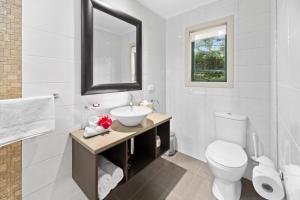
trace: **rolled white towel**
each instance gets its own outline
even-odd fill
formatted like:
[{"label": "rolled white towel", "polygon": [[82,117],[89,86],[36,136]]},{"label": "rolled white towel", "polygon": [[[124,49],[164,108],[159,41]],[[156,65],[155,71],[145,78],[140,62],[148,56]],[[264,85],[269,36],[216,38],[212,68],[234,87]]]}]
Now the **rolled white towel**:
[{"label": "rolled white towel", "polygon": [[85,127],[93,128],[93,129],[97,128],[98,124],[97,125],[99,118],[100,117],[94,116],[89,116],[85,125]]},{"label": "rolled white towel", "polygon": [[112,187],[112,177],[108,173],[104,171],[99,167],[98,168],[98,195],[100,200],[104,199],[109,193],[111,191]]},{"label": "rolled white towel", "polygon": [[156,136],[156,148],[159,148],[161,145],[161,141],[160,136]]},{"label": "rolled white towel", "polygon": [[100,166],[101,169],[111,175],[112,179],[112,189],[116,187],[121,180],[123,179],[124,175],[123,170],[119,167],[114,164],[104,157],[105,156],[100,155],[99,157],[99,161],[98,166]]},{"label": "rolled white towel", "polygon": [[83,136],[87,138],[90,137],[101,134],[102,133],[109,131],[109,129],[105,129],[101,126],[98,126],[94,127],[86,127],[84,131]]}]

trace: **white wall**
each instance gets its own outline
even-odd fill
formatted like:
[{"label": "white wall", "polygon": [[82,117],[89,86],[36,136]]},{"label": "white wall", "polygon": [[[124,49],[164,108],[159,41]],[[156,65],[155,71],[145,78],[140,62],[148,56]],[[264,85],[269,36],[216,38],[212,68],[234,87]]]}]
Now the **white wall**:
[{"label": "white wall", "polygon": [[279,155],[278,153],[279,165],[281,167],[286,164],[296,164],[300,165],[300,103],[300,58],[299,54],[300,50],[300,37],[299,39],[300,31],[299,23],[300,17],[300,0],[277,0],[277,21],[278,19],[277,28],[278,35],[277,40],[277,69],[278,73],[277,77],[278,97],[278,147]]},{"label": "white wall", "polygon": [[[167,20],[166,37],[166,77],[167,99],[167,112],[173,116],[172,125],[172,129],[176,134],[178,138],[179,150],[198,159],[205,160],[205,150],[208,144],[215,139],[215,131],[214,126],[215,122],[214,115],[215,111],[224,112],[229,112],[247,115],[249,119],[247,152],[251,154],[253,152],[250,139],[249,134],[254,131],[258,134],[260,145],[260,152],[269,155],[270,110],[269,106],[270,100],[270,18],[270,4],[269,0],[221,0],[196,9]],[[234,15],[234,84],[234,88],[207,88],[185,87],[185,82],[184,78],[185,72],[184,35],[185,27],[200,24],[200,23],[224,17],[230,15]]]},{"label": "white wall", "polygon": [[278,112],[277,105],[277,63],[276,65],[277,59],[277,54],[276,56],[277,50],[277,16],[276,18],[277,13],[276,4],[277,4],[277,0],[271,0],[270,4],[271,10],[271,15],[270,28],[271,32],[270,39],[270,54],[271,60],[270,81],[270,133],[269,137],[270,143],[270,157],[276,165],[278,168],[278,148],[277,143],[278,145],[278,134],[277,127],[278,129],[277,116]]},{"label": "white wall", "polygon": [[[164,20],[134,1],[130,0],[103,0],[113,6],[122,9],[143,21],[143,91],[134,92],[136,98],[158,99],[160,103],[159,111],[166,111],[173,116],[172,125],[172,130],[176,132],[179,143],[179,150],[199,159],[205,160],[204,155],[205,148],[214,138],[214,111],[221,111],[248,115],[249,119],[248,133],[254,131],[258,132],[260,143],[260,152],[268,155],[274,151],[273,142],[270,138],[270,68],[271,64],[270,47],[270,24],[271,19],[270,0],[221,0],[175,17],[168,19],[166,25]],[[53,133],[23,142],[23,196],[25,200],[67,200],[86,199],[71,178],[71,145],[68,132],[80,127],[84,116],[84,105],[97,102],[104,104],[123,104],[127,102],[128,93],[119,93],[81,97],[80,92],[80,0],[23,0],[23,97],[59,93],[60,97],[56,102],[56,129]],[[186,88],[184,80],[184,27],[235,14],[235,43],[234,88]],[[282,159],[289,154],[291,159],[284,162],[299,162],[299,151],[300,137],[297,133],[299,127],[295,126],[298,112],[282,103],[298,105],[294,102],[299,98],[299,82],[293,75],[297,65],[289,65],[288,72],[284,71],[286,65],[279,63],[279,70],[282,69],[282,73],[279,77],[279,110],[282,114],[280,134],[282,138],[280,146],[291,150],[280,153]],[[295,13],[292,6],[296,7],[297,0],[288,0],[290,6],[285,6],[281,9],[289,9],[290,14],[288,18],[282,18],[281,27],[287,26],[286,22],[295,23],[292,19]],[[155,94],[149,94],[146,90],[148,84],[155,84]],[[283,43],[288,40],[287,33],[281,33]],[[282,57],[286,59],[285,51],[288,47],[282,46]],[[251,147],[249,138],[247,152],[252,153]],[[300,42],[295,36],[290,38],[293,42]],[[296,58],[290,51],[290,57]],[[289,45],[290,49],[296,48]],[[278,1],[283,4],[283,0]]]},{"label": "white wall", "polygon": [[[82,97],[80,93],[80,0],[23,0],[23,9],[22,14],[23,26],[23,97],[60,93],[60,97],[56,102],[56,130],[48,135],[42,136],[34,139],[30,139],[23,142],[23,190],[22,194],[24,200],[77,200],[86,199],[71,177],[71,141],[69,137],[69,132],[80,127],[84,116],[84,105],[97,102],[102,104],[122,104],[127,103],[128,93],[117,93],[101,95],[94,95]],[[165,107],[165,21],[150,11],[134,1],[128,0],[111,0],[106,2],[113,6],[123,10],[143,21],[143,89],[149,84],[154,84],[156,88],[154,94],[148,94],[146,90],[133,92],[138,99],[144,97],[157,99],[161,102],[159,110],[163,112]]]}]

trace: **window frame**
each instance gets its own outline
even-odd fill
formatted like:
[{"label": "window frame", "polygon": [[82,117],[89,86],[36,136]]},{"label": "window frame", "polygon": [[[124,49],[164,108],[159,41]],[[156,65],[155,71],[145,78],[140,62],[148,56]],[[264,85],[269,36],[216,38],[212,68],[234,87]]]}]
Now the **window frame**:
[{"label": "window frame", "polygon": [[[186,75],[185,73],[186,78],[185,83],[186,81],[186,87],[199,87],[232,88],[233,86],[233,78],[234,73],[233,69],[234,61],[234,15],[228,16],[220,19],[214,20],[196,25],[189,27],[185,28],[185,49]],[[196,32],[222,25],[226,25],[226,54],[226,82],[219,82],[207,81],[209,82],[201,81],[192,81],[192,50],[191,46],[190,33]]]}]

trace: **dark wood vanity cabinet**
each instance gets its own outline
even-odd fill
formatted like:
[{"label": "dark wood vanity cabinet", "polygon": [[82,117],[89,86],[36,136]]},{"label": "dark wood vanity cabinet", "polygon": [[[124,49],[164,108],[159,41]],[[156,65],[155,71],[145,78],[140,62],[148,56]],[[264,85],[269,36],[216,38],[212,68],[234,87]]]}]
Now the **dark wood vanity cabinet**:
[{"label": "dark wood vanity cabinet", "polygon": [[[142,124],[136,127],[126,127],[115,121],[109,133],[88,139],[83,138],[83,130],[81,130],[71,133],[72,139],[72,177],[81,189],[90,200],[98,200],[98,157],[100,154],[104,156],[116,165],[123,169],[124,177],[120,184],[121,184],[127,181],[157,158],[159,157],[169,149],[170,141],[170,121],[171,117],[157,113],[152,113],[143,122]],[[134,152],[131,156],[130,147],[131,138],[134,138]],[[156,148],[156,136],[160,136],[161,143],[160,147]]]}]

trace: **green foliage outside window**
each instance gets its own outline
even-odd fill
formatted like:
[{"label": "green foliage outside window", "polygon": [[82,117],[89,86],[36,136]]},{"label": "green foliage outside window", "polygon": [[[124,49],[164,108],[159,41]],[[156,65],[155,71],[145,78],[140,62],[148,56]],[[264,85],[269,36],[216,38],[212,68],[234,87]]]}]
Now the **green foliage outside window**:
[{"label": "green foliage outside window", "polygon": [[226,82],[226,35],[219,36],[208,38],[196,40],[191,43],[192,47],[192,81],[207,82]]}]

